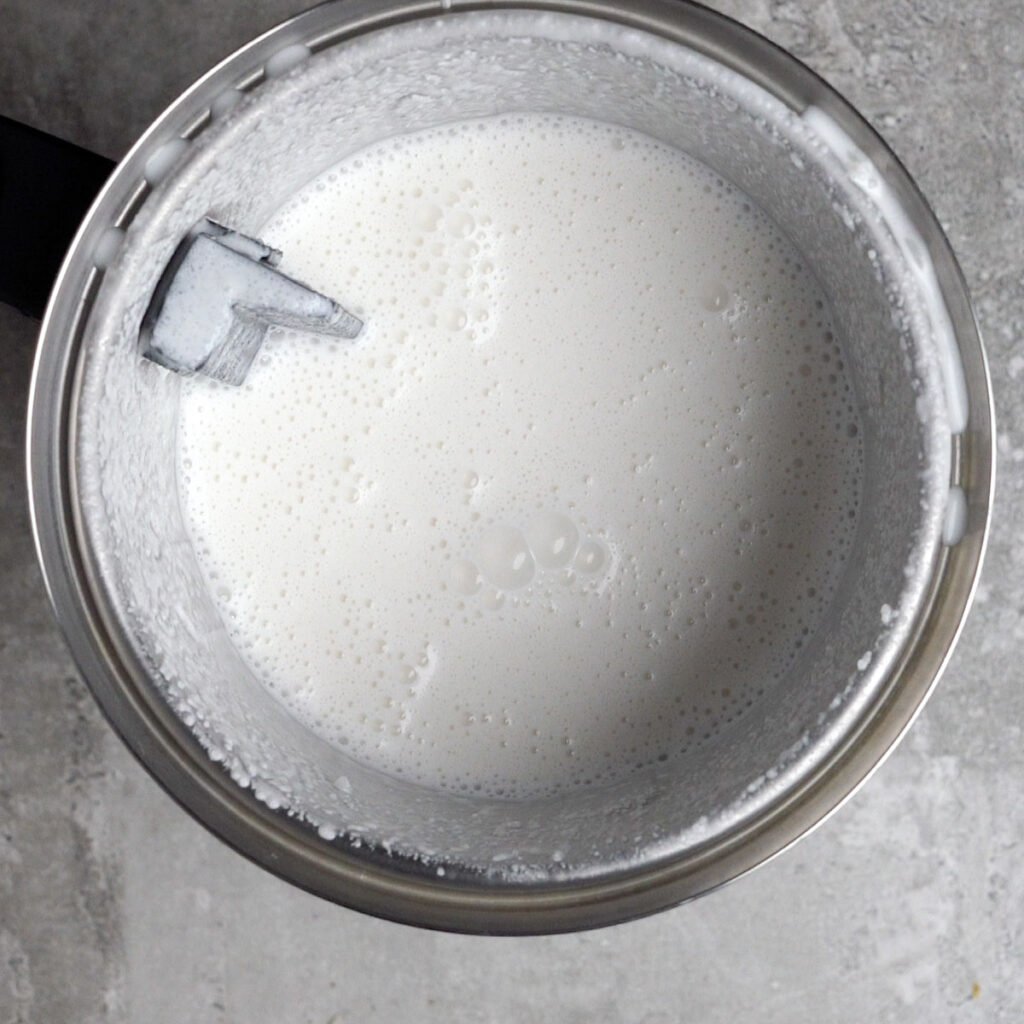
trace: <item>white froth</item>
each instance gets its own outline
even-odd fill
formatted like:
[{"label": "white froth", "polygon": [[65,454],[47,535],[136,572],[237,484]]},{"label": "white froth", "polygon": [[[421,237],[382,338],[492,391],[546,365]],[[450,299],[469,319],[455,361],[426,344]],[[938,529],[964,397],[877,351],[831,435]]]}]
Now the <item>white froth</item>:
[{"label": "white froth", "polygon": [[148,159],[144,167],[144,178],[151,187],[155,187],[167,177],[187,150],[189,145],[188,139],[180,138],[172,138],[158,147]]},{"label": "white froth", "polygon": [[295,43],[286,46],[271,56],[266,62],[263,73],[270,79],[282,76],[292,70],[304,61],[309,58],[311,52],[308,46],[301,43]]},{"label": "white froth", "polygon": [[283,269],[327,294],[341,295],[368,324],[355,344],[284,333],[272,334],[244,386],[233,390],[200,378],[184,383],[178,469],[187,518],[211,588],[237,646],[264,684],[309,727],[365,763],[432,786],[504,796],[538,794],[607,779],[676,755],[726,726],[765,693],[809,641],[839,582],[855,528],[862,473],[861,426],[824,297],[798,253],[748,198],[678,151],[623,128],[550,115],[526,115],[467,122],[389,141],[357,154],[309,184],[263,229],[262,238],[285,253]]},{"label": "white froth", "polygon": [[949,546],[954,546],[962,540],[966,532],[968,517],[968,505],[965,491],[960,486],[952,486],[950,490],[943,523],[943,543]]},{"label": "white froth", "polygon": [[112,264],[124,242],[125,231],[119,227],[111,226],[105,230],[98,240],[93,256],[93,261],[98,270],[107,270]]},{"label": "white froth", "polygon": [[805,125],[822,140],[839,160],[849,179],[871,201],[891,232],[893,240],[905,259],[905,266],[918,289],[923,313],[928,323],[945,392],[946,408],[950,431],[954,434],[962,433],[968,427],[969,407],[966,382],[956,334],[930,254],[904,205],[878,169],[835,120],[822,109],[811,106],[802,115]]}]

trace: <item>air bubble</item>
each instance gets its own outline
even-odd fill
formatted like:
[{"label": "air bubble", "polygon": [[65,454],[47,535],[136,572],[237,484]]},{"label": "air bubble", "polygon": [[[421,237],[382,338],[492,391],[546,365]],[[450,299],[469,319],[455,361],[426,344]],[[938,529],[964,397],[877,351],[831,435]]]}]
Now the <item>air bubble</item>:
[{"label": "air bubble", "polygon": [[586,574],[594,574],[602,569],[607,559],[607,551],[599,541],[593,540],[587,540],[581,544],[574,562],[574,567],[578,572]]},{"label": "air bubble", "polygon": [[533,577],[535,569],[534,559],[524,536],[518,529],[500,523],[487,531],[479,542],[477,560],[483,576],[497,587],[504,590],[512,590],[525,586]]},{"label": "air bubble", "polygon": [[730,305],[731,294],[725,285],[717,281],[709,284],[702,291],[701,300],[702,306],[707,312],[716,313],[725,313]]},{"label": "air bubble", "polygon": [[452,564],[451,575],[452,586],[460,593],[467,595],[477,594],[482,585],[482,577],[476,565],[468,560],[461,559]]},{"label": "air bubble", "polygon": [[531,523],[526,532],[526,538],[537,563],[545,568],[554,569],[569,565],[572,561],[577,549],[579,538],[579,532],[575,524],[567,517],[558,513],[550,512],[538,517]]}]

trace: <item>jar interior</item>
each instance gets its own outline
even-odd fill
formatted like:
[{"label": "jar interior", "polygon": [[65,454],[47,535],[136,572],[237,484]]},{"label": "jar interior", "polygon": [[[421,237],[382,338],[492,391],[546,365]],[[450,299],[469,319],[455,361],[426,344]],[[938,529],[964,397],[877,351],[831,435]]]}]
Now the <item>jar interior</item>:
[{"label": "jar interior", "polygon": [[[733,831],[785,796],[852,729],[886,681],[909,636],[941,550],[941,531],[950,474],[950,432],[932,340],[901,248],[887,223],[803,119],[760,88],[693,51],[609,23],[567,15],[463,13],[422,20],[328,47],[279,78],[264,80],[195,137],[169,176],[147,196],[103,280],[85,334],[75,459],[83,526],[100,578],[129,643],[161,693],[226,771],[271,806],[303,817],[339,842],[408,871],[435,871],[501,885],[601,875],[689,851]],[[235,649],[205,583],[181,512],[175,458],[180,379],[138,358],[138,330],[154,286],[179,240],[206,215],[254,237],[277,209],[317,174],[376,141],[457,120],[541,111],[610,122],[644,133],[694,156],[751,197],[799,249],[824,288],[853,381],[864,433],[865,475],[854,549],[837,596],[786,677],[770,685],[754,713],[741,716],[681,756],[603,785],[535,800],[478,799],[416,785],[369,768],[303,728],[255,677]]]}]

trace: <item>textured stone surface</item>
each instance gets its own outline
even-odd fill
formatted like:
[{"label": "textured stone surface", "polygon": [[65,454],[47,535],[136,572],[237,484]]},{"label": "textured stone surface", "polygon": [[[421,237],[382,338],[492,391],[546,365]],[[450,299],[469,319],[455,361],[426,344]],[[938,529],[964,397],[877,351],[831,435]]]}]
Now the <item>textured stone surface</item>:
[{"label": "textured stone surface", "polygon": [[[0,1022],[215,1022],[486,1021],[669,1024],[676,1022],[1020,1021],[1024,1016],[1024,694],[1020,669],[1024,644],[1024,383],[1024,246],[1020,243],[1024,195],[1024,13],[1017,0],[802,0],[728,0],[718,5],[791,50],[838,86],[887,137],[931,199],[962,261],[987,341],[998,407],[1001,472],[997,519],[979,601],[952,666],[910,737],[855,799],[799,846],[752,875],[694,905],[600,933],[543,939],[495,940],[430,934],[361,917],[291,889],[228,851],[173,805],[119,745],[78,680],[50,617],[30,540],[22,467],[23,421],[34,324],[0,306]],[[57,0],[4,0],[0,6],[0,110],[114,156],[123,151],[159,110],[211,62],[297,7],[286,0],[81,4]]]}]

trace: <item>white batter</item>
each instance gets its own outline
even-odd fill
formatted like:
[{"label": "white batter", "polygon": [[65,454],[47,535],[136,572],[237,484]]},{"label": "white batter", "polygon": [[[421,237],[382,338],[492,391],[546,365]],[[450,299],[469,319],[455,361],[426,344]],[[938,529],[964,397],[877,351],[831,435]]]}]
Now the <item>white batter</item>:
[{"label": "white batter", "polygon": [[607,779],[690,748],[746,710],[797,657],[835,592],[855,528],[862,467],[859,420],[820,289],[794,249],[747,197],[680,152],[625,129],[547,114],[468,122],[386,142],[353,157],[311,183],[260,232],[286,255],[281,269],[342,302],[368,322],[356,343],[273,335],[244,386],[235,390],[199,377],[185,384],[179,436],[180,473],[187,519],[228,629],[256,674],[301,721],[367,764],[435,787],[505,796],[535,795]]}]

